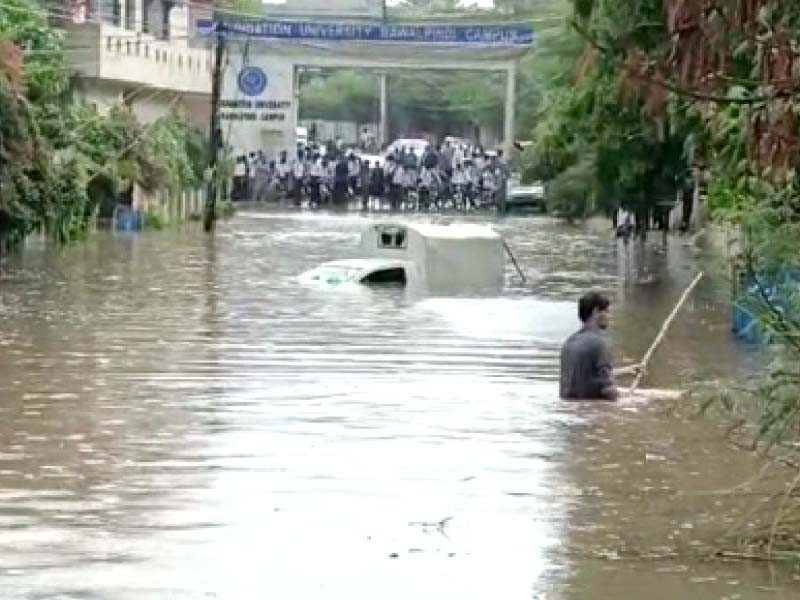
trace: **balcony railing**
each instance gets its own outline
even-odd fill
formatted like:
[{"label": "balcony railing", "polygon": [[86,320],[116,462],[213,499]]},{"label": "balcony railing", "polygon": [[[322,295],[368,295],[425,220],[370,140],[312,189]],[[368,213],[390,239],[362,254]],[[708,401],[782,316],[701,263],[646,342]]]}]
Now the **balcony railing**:
[{"label": "balcony railing", "polygon": [[209,94],[211,87],[211,53],[205,49],[192,48],[166,40],[157,40],[152,35],[136,33],[105,23],[85,23],[78,25],[71,25],[68,29],[68,46],[75,50],[69,54],[73,66],[79,74],[88,77],[129,83],[186,93]]}]

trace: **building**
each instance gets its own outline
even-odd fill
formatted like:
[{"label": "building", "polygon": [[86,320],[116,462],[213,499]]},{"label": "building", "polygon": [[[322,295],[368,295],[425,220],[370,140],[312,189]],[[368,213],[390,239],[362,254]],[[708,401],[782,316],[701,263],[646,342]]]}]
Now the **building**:
[{"label": "building", "polygon": [[210,0],[193,0],[189,2],[178,0],[70,0],[59,3],[62,7],[57,16],[67,32],[66,50],[68,61],[76,76],[75,94],[78,99],[104,113],[116,105],[127,105],[143,123],[149,123],[176,110],[199,126],[207,127],[210,116],[210,99],[212,58],[209,49],[193,43],[195,19],[210,16]]},{"label": "building", "polygon": [[[177,112],[200,128],[207,129],[210,121],[212,57],[206,39],[199,43],[194,39],[194,20],[211,17],[210,0],[54,0],[44,4],[52,18],[66,31],[65,52],[68,65],[74,75],[73,93],[77,101],[93,107],[101,114],[107,114],[114,106],[126,106],[141,123],[147,124]],[[166,217],[180,219],[198,211],[200,195],[195,191],[146,190],[133,183],[129,192],[100,203],[100,217],[110,217],[116,202],[130,203],[135,210],[161,211]]]},{"label": "building", "polygon": [[278,18],[288,16],[293,18],[308,17],[314,18],[327,17],[354,19],[380,19],[383,15],[384,0],[286,0],[282,2],[270,0],[265,5],[265,11],[272,17]]}]

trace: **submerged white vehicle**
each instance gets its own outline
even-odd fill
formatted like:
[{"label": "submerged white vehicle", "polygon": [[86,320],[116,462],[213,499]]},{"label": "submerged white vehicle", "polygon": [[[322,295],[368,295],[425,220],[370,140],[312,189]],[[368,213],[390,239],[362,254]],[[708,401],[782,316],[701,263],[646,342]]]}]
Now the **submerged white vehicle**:
[{"label": "submerged white vehicle", "polygon": [[301,276],[301,281],[329,284],[378,284],[418,285],[433,290],[477,289],[486,290],[502,288],[504,280],[505,258],[503,241],[500,235],[488,226],[465,224],[436,225],[422,224],[376,224],[370,226],[362,233],[359,249],[362,258],[339,260],[325,263]]},{"label": "submerged white vehicle", "polygon": [[376,284],[380,283],[405,285],[411,280],[416,280],[416,270],[413,263],[380,259],[345,259],[325,263],[316,268],[301,275],[300,280],[306,283],[318,283],[330,285],[349,284]]}]

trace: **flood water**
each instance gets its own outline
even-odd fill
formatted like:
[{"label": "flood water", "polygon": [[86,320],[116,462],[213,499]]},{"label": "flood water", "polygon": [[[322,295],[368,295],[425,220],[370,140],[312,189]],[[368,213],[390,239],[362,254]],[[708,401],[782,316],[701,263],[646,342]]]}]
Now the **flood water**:
[{"label": "flood water", "polygon": [[[639,360],[697,268],[692,251],[674,240],[666,253],[655,244],[642,252],[616,243],[605,233],[591,233],[535,217],[498,222],[530,280],[523,285],[509,266],[507,289],[500,295],[431,296],[398,288],[326,289],[300,286],[295,276],[325,260],[353,257],[364,217],[273,213],[251,209],[222,224],[211,239],[194,226],[131,237],[104,233],[62,250],[33,247],[3,263],[0,278],[0,598],[98,599],[472,599],[797,598],[800,588],[797,574],[746,563],[696,560],[696,553],[712,547],[752,498],[728,492],[759,469],[758,458],[727,448],[715,422],[675,416],[658,401],[606,405],[566,404],[557,399],[558,350],[563,339],[577,327],[575,299],[590,287],[607,290],[615,300],[612,335],[620,362]],[[646,386],[680,388],[691,380],[727,377],[752,369],[759,358],[731,341],[724,283],[706,280],[694,295],[655,358]]]}]

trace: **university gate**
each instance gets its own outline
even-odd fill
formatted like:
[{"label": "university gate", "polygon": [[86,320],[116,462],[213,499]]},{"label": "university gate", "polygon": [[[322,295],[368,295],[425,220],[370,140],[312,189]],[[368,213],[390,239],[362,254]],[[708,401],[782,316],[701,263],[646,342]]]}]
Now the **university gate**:
[{"label": "university gate", "polygon": [[218,36],[225,40],[228,50],[220,103],[220,117],[224,135],[237,155],[270,147],[275,152],[294,149],[299,112],[299,72],[306,68],[332,68],[365,69],[380,74],[380,134],[383,142],[387,142],[387,104],[386,74],[395,71],[446,70],[501,72],[505,73],[504,147],[509,155],[513,144],[517,61],[533,44],[533,32],[529,27],[517,25],[414,24],[269,20],[242,20],[223,18],[197,22],[197,33],[206,36]]}]

